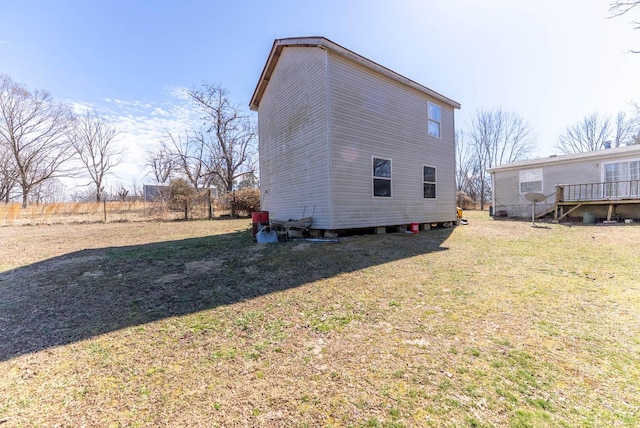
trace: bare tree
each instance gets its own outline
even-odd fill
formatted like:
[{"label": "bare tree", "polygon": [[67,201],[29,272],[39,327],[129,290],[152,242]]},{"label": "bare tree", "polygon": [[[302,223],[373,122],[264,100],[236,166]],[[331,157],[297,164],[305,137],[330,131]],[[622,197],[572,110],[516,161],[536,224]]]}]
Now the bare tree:
[{"label": "bare tree", "polygon": [[175,169],[174,161],[170,153],[165,151],[161,140],[161,146],[156,151],[148,150],[146,153],[146,166],[155,179],[156,183],[165,184]]},{"label": "bare tree", "polygon": [[[625,14],[640,5],[640,0],[625,1],[623,0],[617,0],[610,3],[609,12],[611,18],[615,17],[619,17]],[[633,21],[634,29],[640,29],[640,22],[636,21]],[[640,51],[634,50],[630,50],[630,52],[635,53],[640,53]]]},{"label": "bare tree", "polygon": [[460,130],[455,132],[455,146],[456,168],[456,191],[463,191],[469,195],[470,182],[473,178],[477,164],[473,149],[466,134],[463,130]]},{"label": "bare tree", "polygon": [[207,127],[193,134],[194,138],[208,150],[209,158],[208,172],[214,182],[219,184],[226,192],[232,192],[235,180],[255,171],[253,163],[255,152],[255,144],[257,136],[257,129],[250,116],[244,115],[239,107],[231,104],[227,90],[218,85],[212,85],[204,82],[200,88],[189,91],[188,94],[201,110]]},{"label": "bare tree", "polygon": [[77,156],[87,172],[95,188],[96,202],[101,202],[104,189],[104,177],[112,173],[112,168],[122,162],[123,149],[116,146],[118,131],[115,125],[104,117],[99,116],[96,112],[89,111],[76,119],[72,142]]},{"label": "bare tree", "polygon": [[208,186],[211,181],[211,154],[202,139],[194,137],[195,132],[186,130],[183,134],[174,135],[171,131],[167,133],[167,138],[160,140],[161,147],[160,152],[168,155],[171,160],[173,170],[183,176],[196,190]]},{"label": "bare tree", "polygon": [[613,147],[618,147],[625,145],[634,144],[634,137],[637,132],[636,119],[628,116],[626,112],[621,111],[616,116],[614,120]]},{"label": "bare tree", "polygon": [[604,147],[604,143],[608,140],[613,128],[609,117],[596,113],[591,113],[579,121],[572,125],[566,127],[565,131],[560,135],[556,148],[566,154],[577,153],[600,150]]},{"label": "bare tree", "polygon": [[629,127],[631,128],[629,137],[625,144],[629,145],[633,145],[640,144],[640,104],[636,102],[632,103],[633,108],[633,112],[628,116]]},{"label": "bare tree", "polygon": [[629,116],[624,112],[619,112],[614,119],[607,115],[602,115],[598,113],[591,113],[572,125],[568,126],[560,136],[556,148],[566,154],[579,153],[600,150],[605,148],[605,143],[610,143],[612,147],[617,147],[635,143],[637,131],[637,119]]},{"label": "bare tree", "polygon": [[531,126],[522,118],[515,113],[502,110],[501,108],[490,110],[478,110],[472,120],[469,132],[469,137],[473,145],[475,160],[477,164],[476,177],[479,189],[481,209],[484,209],[484,203],[490,191],[489,179],[486,173],[487,169],[526,158],[533,151],[534,147]]},{"label": "bare tree", "polygon": [[66,191],[65,185],[59,179],[52,179],[40,183],[34,187],[30,193],[30,202],[37,204],[43,203],[62,202],[64,199]]},{"label": "bare tree", "polygon": [[9,203],[10,196],[11,192],[17,181],[16,173],[12,166],[11,159],[11,154],[8,145],[0,143],[0,201],[4,201],[5,203]]},{"label": "bare tree", "polygon": [[0,74],[0,144],[10,153],[9,160],[11,167],[16,173],[17,182],[22,190],[22,207],[27,208],[31,190],[43,182],[65,174],[63,168],[74,153],[69,136],[72,114],[66,106],[54,102],[50,94],[44,91],[30,92],[7,76]]}]

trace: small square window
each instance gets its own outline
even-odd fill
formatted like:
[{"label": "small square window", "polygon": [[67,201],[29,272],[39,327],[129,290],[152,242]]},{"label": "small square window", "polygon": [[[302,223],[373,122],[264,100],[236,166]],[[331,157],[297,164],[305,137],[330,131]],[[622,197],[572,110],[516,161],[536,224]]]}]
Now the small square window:
[{"label": "small square window", "polygon": [[531,192],[537,192],[539,193],[543,191],[542,170],[543,169],[539,168],[519,172],[519,177],[520,193],[525,194]]},{"label": "small square window", "polygon": [[391,180],[381,179],[374,179],[374,196],[379,197],[391,197]]},{"label": "small square window", "polygon": [[423,197],[426,198],[431,199],[435,199],[436,197],[436,185],[433,183],[423,183]]},{"label": "small square window", "polygon": [[423,177],[425,182],[431,182],[435,183],[436,179],[436,175],[435,173],[436,171],[434,167],[430,167],[426,166],[423,169]]},{"label": "small square window", "polygon": [[391,162],[390,160],[374,158],[373,161],[373,176],[378,177],[391,178]]}]

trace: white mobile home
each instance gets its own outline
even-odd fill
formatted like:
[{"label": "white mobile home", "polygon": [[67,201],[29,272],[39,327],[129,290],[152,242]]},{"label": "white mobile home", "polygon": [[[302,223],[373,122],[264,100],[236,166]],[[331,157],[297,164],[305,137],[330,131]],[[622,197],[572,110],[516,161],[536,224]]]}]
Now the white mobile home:
[{"label": "white mobile home", "polygon": [[461,108],[458,103],[322,37],[280,39],[275,41],[250,103],[251,110],[258,111],[262,209],[269,211],[272,218],[292,219],[313,216],[313,229],[332,230],[405,225],[412,223],[444,223],[456,220],[455,202],[454,109]]},{"label": "white mobile home", "polygon": [[537,204],[536,211],[537,216],[553,213],[558,220],[567,217],[582,217],[586,212],[604,220],[619,218],[640,219],[640,145],[636,145],[575,154],[555,156],[548,158],[516,162],[489,169],[492,178],[493,208],[495,214],[511,217],[530,217],[532,206],[525,196],[529,192],[543,193],[547,198],[545,202]]}]

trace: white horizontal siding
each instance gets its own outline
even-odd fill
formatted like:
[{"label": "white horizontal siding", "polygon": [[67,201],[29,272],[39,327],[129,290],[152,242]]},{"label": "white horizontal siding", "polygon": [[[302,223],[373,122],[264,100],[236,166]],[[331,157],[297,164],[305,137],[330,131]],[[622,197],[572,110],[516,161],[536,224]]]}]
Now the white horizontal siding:
[{"label": "white horizontal siding", "polygon": [[319,48],[291,47],[283,50],[259,106],[259,138],[262,208],[270,212],[270,217],[280,219],[294,219],[313,215],[313,227],[328,228],[329,213],[326,98],[326,53]]},{"label": "white horizontal siding", "polygon": [[[412,222],[426,222],[449,221],[455,219],[454,130],[453,108],[428,97],[420,92],[331,53],[329,57],[329,89],[331,180],[332,216],[331,227],[335,229],[404,224]],[[392,159],[392,198],[373,198],[371,156]],[[427,100],[442,106],[441,138],[429,137],[427,131]],[[423,198],[422,165],[436,166],[437,182],[437,196],[436,200]]]}]

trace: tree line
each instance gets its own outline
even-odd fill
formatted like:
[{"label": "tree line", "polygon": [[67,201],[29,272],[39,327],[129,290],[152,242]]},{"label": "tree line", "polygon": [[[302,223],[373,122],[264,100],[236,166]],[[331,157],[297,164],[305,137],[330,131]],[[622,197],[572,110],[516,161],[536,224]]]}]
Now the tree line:
[{"label": "tree line", "polygon": [[[94,111],[88,110],[82,114],[73,113],[70,107],[56,102],[47,91],[31,91],[5,75],[0,75],[0,198],[7,204],[16,188],[20,193],[23,207],[27,206],[30,200],[40,201],[44,184],[55,185],[59,177],[85,177],[96,201],[104,199],[106,178],[123,159],[124,151],[117,143],[120,132],[114,122]],[[182,180],[195,190],[214,187],[222,194],[239,188],[258,188],[257,148],[257,129],[252,117],[244,114],[239,106],[232,104],[227,89],[204,82],[200,87],[186,91],[192,107],[198,114],[200,124],[177,133],[168,130],[146,154],[145,168],[157,183],[164,184],[176,179]],[[515,161],[527,159],[535,149],[534,132],[530,124],[516,113],[496,108],[477,110],[466,128],[456,132],[456,181],[460,204],[464,205],[464,199],[480,203],[481,209],[492,194],[487,169]],[[621,112],[614,116],[592,113],[566,128],[558,138],[556,149],[567,154],[603,149],[607,143],[614,147],[640,143],[640,106],[635,104],[633,112]],[[125,188],[110,192],[122,198]]]},{"label": "tree line", "polygon": [[[121,132],[113,121],[93,110],[88,110],[81,114],[73,112],[70,106],[55,101],[49,92],[41,90],[29,91],[24,85],[14,81],[8,75],[0,74],[0,200],[9,203],[12,197],[20,194],[23,209],[33,200],[39,201],[44,186],[58,187],[60,178],[84,178],[98,203],[105,195],[105,180],[124,159],[125,149],[118,144]],[[253,119],[231,102],[228,91],[219,85],[212,85],[205,82],[200,87],[187,92],[193,109],[199,113],[200,126],[177,134],[166,131],[166,136],[158,141],[156,150],[148,150],[145,168],[160,184],[175,178],[186,180],[196,190],[207,187],[215,187],[223,193],[232,191],[234,186],[257,187],[257,131]]]}]

